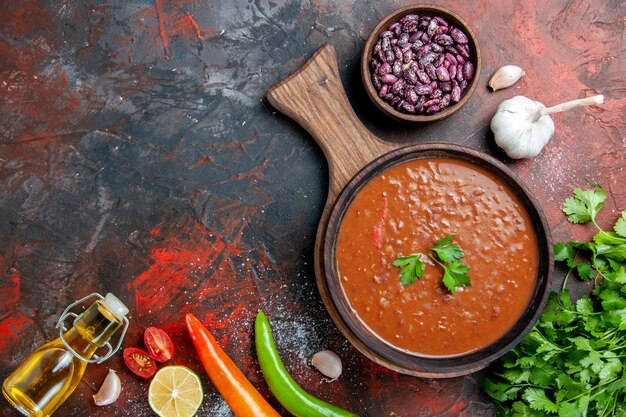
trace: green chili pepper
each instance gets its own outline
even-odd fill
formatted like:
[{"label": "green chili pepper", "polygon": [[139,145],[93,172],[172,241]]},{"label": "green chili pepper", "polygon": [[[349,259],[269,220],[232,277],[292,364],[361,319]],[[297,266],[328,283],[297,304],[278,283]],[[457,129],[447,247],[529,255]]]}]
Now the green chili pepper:
[{"label": "green chili pepper", "polygon": [[255,338],[257,355],[263,375],[271,391],[282,406],[296,417],[359,417],[350,412],[325,402],[313,396],[302,389],[289,374],[284,365],[275,346],[269,322],[263,312],[259,310],[255,322]]}]

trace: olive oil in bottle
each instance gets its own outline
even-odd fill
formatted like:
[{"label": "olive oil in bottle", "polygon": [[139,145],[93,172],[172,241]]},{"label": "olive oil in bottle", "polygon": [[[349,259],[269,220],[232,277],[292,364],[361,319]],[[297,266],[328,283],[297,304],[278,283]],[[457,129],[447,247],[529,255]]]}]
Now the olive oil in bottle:
[{"label": "olive oil in bottle", "polygon": [[[121,301],[109,293],[105,297],[93,294],[69,306],[59,320],[60,337],[41,346],[24,360],[21,365],[10,374],[2,385],[2,393],[13,406],[26,416],[39,417],[48,417],[70,396],[80,381],[88,363],[100,363],[112,355],[119,347],[128,326],[126,316],[128,310]],[[98,299],[80,315],[68,312],[73,306],[95,295]],[[124,324],[124,327],[115,351],[111,346],[109,340]],[[68,316],[76,317],[72,327],[65,332],[62,324]],[[105,346],[109,347],[109,352],[103,357],[95,356],[97,349]]]}]

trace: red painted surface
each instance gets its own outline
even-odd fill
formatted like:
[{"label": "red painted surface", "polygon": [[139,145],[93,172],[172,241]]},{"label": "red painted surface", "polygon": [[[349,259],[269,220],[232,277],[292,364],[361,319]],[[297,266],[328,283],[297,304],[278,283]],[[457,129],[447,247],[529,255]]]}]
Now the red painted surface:
[{"label": "red painted surface", "polygon": [[[383,16],[406,3],[369,1],[257,2],[202,2],[193,0],[122,2],[20,0],[0,5],[0,197],[0,378],[4,378],[31,350],[57,335],[54,325],[66,305],[94,291],[116,293],[129,306],[131,327],[123,346],[141,346],[144,328],[159,325],[171,335],[179,350],[171,363],[188,365],[202,376],[206,397],[199,416],[230,416],[228,409],[204,375],[183,326],[184,312],[192,312],[203,321],[266,398],[272,398],[260,374],[253,347],[253,317],[260,308],[269,316],[283,360],[298,382],[311,393],[365,416],[494,416],[494,408],[479,387],[483,373],[449,380],[429,380],[404,376],[377,366],[357,352],[333,325],[318,296],[312,269],[315,230],[326,195],[327,167],[321,152],[304,131],[263,103],[266,89],[298,68],[322,43],[331,42],[338,52],[339,70],[349,98],[362,122],[382,139],[407,144],[438,141],[461,144],[489,154],[506,163],[533,192],[545,212],[554,241],[591,238],[592,227],[570,225],[559,208],[572,189],[587,180],[602,184],[610,195],[597,223],[609,227],[626,206],[626,152],[622,2],[611,0],[499,1],[435,1],[465,18],[478,35],[483,59],[482,84],[465,108],[448,120],[427,126],[399,126],[381,116],[363,91],[357,65],[365,38]],[[500,101],[521,94],[549,105],[598,93],[605,94],[606,104],[555,115],[556,134],[538,157],[514,162],[495,146],[488,124]],[[55,416],[150,416],[146,383],[126,370],[119,354],[102,365],[89,366],[80,386]],[[307,363],[313,353],[326,348],[336,351],[344,361],[344,374],[329,384]],[[105,408],[95,407],[91,398],[105,377],[108,366],[118,370],[124,387],[119,401]],[[512,88],[492,93],[485,88],[490,75],[506,63],[523,67],[527,75]],[[0,417],[18,416],[0,399]],[[558,267],[553,281],[558,285],[565,272]],[[589,291],[589,285],[577,285],[579,291]]]}]

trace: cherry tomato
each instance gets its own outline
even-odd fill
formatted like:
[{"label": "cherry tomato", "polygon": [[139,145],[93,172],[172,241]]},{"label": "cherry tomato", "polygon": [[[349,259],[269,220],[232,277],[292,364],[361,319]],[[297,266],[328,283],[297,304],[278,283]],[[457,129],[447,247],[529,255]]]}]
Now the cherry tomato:
[{"label": "cherry tomato", "polygon": [[131,347],[129,348],[125,348],[123,352],[123,357],[126,364],[129,369],[138,376],[146,379],[151,377],[156,373],[157,367],[155,362],[145,350],[138,348]]},{"label": "cherry tomato", "polygon": [[144,334],[144,342],[151,357],[159,362],[165,362],[172,358],[174,354],[174,345],[171,339],[166,332],[159,328],[155,327],[148,327]]}]

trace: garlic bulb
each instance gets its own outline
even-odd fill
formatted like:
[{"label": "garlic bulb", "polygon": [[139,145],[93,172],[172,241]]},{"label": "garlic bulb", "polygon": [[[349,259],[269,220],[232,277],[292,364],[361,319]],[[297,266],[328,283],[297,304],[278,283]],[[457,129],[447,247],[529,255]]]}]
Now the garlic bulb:
[{"label": "garlic bulb", "polygon": [[341,360],[337,354],[329,350],[324,350],[314,354],[310,363],[319,370],[323,374],[333,380],[337,379],[341,375],[342,371],[342,364]]},{"label": "garlic bulb", "polygon": [[523,69],[517,66],[513,65],[506,65],[499,68],[494,74],[489,81],[488,86],[494,91],[495,91],[509,87],[516,83],[525,73]]},{"label": "garlic bulb", "polygon": [[99,406],[103,406],[111,404],[116,401],[119,396],[121,392],[121,382],[116,372],[109,368],[109,372],[106,377],[99,391],[93,396],[95,404]]},{"label": "garlic bulb", "polygon": [[522,96],[516,96],[501,103],[491,121],[491,130],[493,131],[496,143],[513,159],[528,158],[536,156],[547,143],[554,133],[554,124],[549,114],[565,111],[579,106],[603,104],[603,95],[590,97],[571,101],[547,108],[543,104]]}]

